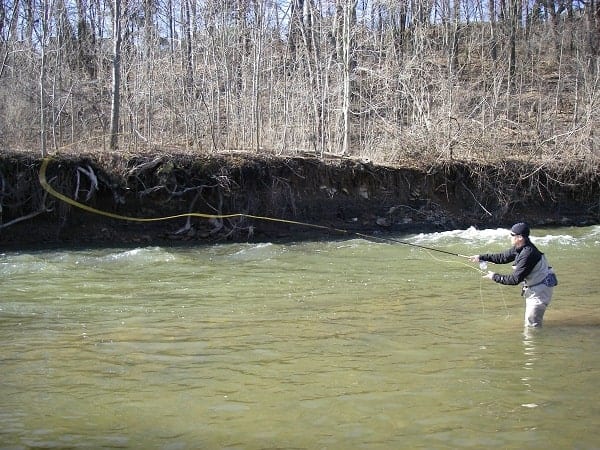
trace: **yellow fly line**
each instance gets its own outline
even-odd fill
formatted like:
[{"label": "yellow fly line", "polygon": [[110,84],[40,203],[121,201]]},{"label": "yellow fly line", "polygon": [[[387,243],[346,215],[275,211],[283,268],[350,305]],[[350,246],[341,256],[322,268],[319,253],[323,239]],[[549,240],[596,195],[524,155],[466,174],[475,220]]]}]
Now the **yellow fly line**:
[{"label": "yellow fly line", "polygon": [[[241,213],[227,214],[212,214],[193,212],[161,217],[148,218],[144,218],[125,216],[110,212],[97,209],[79,202],[55,190],[47,181],[46,172],[49,163],[52,158],[46,157],[42,162],[39,173],[39,181],[41,185],[49,194],[62,201],[73,206],[91,213],[119,220],[138,222],[153,222],[170,220],[189,217],[196,217],[206,219],[221,219],[242,218],[283,223],[307,227],[356,236],[362,238],[384,242],[391,242],[414,247],[427,251],[430,256],[438,261],[430,252],[437,252],[462,258],[468,258],[468,256],[440,249],[425,246],[388,237],[374,236],[333,227],[283,219]],[[478,271],[480,270],[471,266],[467,266]]]},{"label": "yellow fly line", "polygon": [[193,217],[208,219],[220,219],[243,218],[291,224],[347,234],[350,233],[346,230],[325,226],[277,218],[259,216],[242,213],[226,214],[211,214],[195,212],[183,213],[175,215],[161,217],[147,218],[131,217],[97,209],[79,202],[55,190],[47,181],[46,173],[49,163],[52,158],[48,157],[43,159],[39,173],[39,181],[44,190],[54,197],[68,204],[91,213],[120,220],[138,222],[152,222],[172,220],[180,218]]},{"label": "yellow fly line", "polygon": [[[206,219],[221,219],[242,218],[283,223],[313,228],[345,234],[349,234],[369,240],[375,240],[381,242],[390,242],[418,248],[426,251],[429,256],[435,260],[447,263],[457,263],[465,266],[480,273],[486,273],[484,271],[469,265],[461,261],[455,261],[443,260],[435,257],[431,252],[437,252],[462,258],[468,258],[468,256],[448,251],[387,237],[376,236],[372,236],[357,232],[351,232],[347,230],[321,225],[313,224],[297,221],[276,218],[252,215],[243,213],[225,214],[209,214],[196,212],[184,213],[169,216],[149,218],[144,218],[125,216],[97,209],[79,202],[55,190],[47,181],[46,172],[49,163],[52,158],[46,157],[42,162],[39,173],[39,181],[44,190],[54,197],[68,204],[90,213],[120,220],[136,222],[153,222],[170,220],[189,217],[196,217]],[[480,293],[483,308],[483,297],[480,284]],[[505,309],[507,308],[503,297]]]}]

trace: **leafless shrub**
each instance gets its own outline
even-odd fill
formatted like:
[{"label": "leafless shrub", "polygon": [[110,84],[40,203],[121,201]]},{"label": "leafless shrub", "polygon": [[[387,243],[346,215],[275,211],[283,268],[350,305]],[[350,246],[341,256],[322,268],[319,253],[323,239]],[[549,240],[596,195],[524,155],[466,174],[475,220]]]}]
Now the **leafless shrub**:
[{"label": "leafless shrub", "polygon": [[[200,153],[239,150],[284,155],[302,152],[346,154],[388,164],[433,162],[459,159],[494,161],[516,158],[527,160],[561,160],[591,166],[597,165],[600,91],[599,32],[593,25],[598,6],[591,2],[578,11],[568,8],[563,14],[547,5],[545,16],[537,5],[517,16],[508,3],[486,5],[476,1],[464,4],[464,11],[430,2],[412,3],[413,11],[401,2],[363,2],[360,10],[351,2],[339,2],[330,10],[324,2],[301,9],[295,1],[284,12],[278,2],[238,2],[174,2],[172,10],[155,9],[151,1],[129,5],[120,18],[123,23],[118,128],[110,141],[114,59],[108,3],[100,0],[70,12],[41,1],[37,6],[52,15],[45,23],[31,22],[35,17],[16,10],[24,19],[14,26],[8,15],[3,15],[0,81],[0,133],[6,147],[39,149],[41,135],[53,150],[103,150],[116,140],[122,153],[169,148]],[[42,41],[39,26],[49,27]],[[179,7],[182,17],[172,16]]]}]

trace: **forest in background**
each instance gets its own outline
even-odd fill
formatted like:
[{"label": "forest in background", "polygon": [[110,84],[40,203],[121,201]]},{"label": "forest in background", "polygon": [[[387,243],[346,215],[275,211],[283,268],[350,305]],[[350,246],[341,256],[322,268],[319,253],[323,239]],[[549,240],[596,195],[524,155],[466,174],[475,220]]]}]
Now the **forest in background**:
[{"label": "forest in background", "polygon": [[512,158],[596,169],[600,154],[600,5],[598,1],[524,0],[288,0],[4,0],[0,6],[0,133],[3,149],[37,151],[43,155],[57,151],[82,152],[96,151],[141,152],[146,150],[206,153],[242,150],[260,154],[293,155],[301,153],[355,156],[380,164],[399,165],[460,159],[495,163]]}]

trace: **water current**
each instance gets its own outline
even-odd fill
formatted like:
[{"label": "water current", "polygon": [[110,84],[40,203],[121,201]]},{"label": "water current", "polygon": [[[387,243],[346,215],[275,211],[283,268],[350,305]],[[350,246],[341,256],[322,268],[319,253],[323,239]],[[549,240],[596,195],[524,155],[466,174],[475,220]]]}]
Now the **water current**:
[{"label": "water current", "polygon": [[[288,449],[439,449],[478,448],[495,449],[600,448],[596,427],[600,416],[598,384],[600,368],[600,286],[597,264],[600,259],[600,227],[533,230],[532,240],[548,257],[560,279],[542,329],[525,332],[519,286],[501,286],[483,278],[478,266],[462,258],[405,245],[353,239],[290,243],[222,244],[213,246],[76,249],[0,253],[0,448]],[[469,230],[395,237],[409,242],[467,255],[505,249],[510,243],[507,229]],[[491,270],[508,274],[510,266],[491,266]]]}]

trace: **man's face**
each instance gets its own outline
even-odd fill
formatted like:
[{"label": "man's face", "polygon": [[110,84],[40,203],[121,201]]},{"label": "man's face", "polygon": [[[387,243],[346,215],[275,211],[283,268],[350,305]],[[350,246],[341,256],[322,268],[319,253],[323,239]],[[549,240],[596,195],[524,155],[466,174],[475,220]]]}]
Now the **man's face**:
[{"label": "man's face", "polygon": [[513,232],[510,233],[511,243],[514,247],[519,248],[523,246],[524,240],[523,236],[518,234],[512,233]]}]

